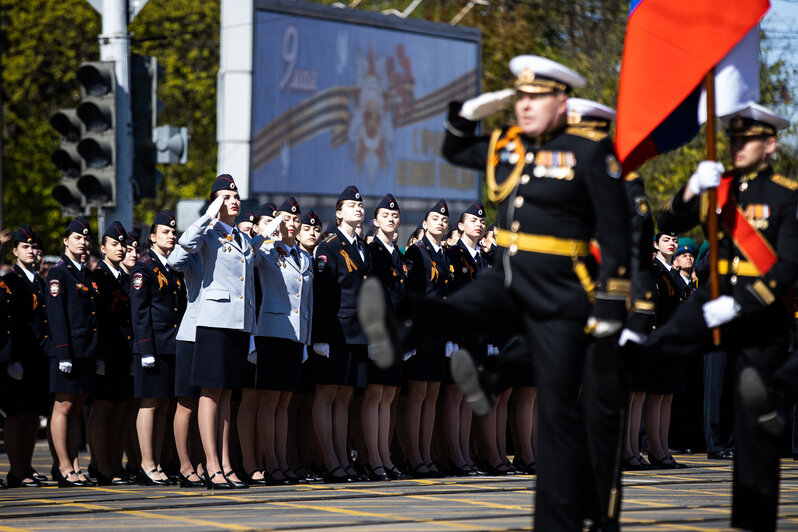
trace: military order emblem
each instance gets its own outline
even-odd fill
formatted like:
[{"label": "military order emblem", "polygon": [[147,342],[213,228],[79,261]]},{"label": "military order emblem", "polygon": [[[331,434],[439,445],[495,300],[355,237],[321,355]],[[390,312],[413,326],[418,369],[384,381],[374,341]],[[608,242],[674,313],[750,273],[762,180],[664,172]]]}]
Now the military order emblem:
[{"label": "military order emblem", "polygon": [[647,202],[646,197],[642,195],[634,197],[634,203],[636,212],[641,216],[646,216],[649,212],[649,208]]},{"label": "military order emblem", "polygon": [[51,295],[51,296],[56,297],[60,292],[60,281],[58,280],[51,280],[49,283],[49,291]]},{"label": "military order emblem", "polygon": [[614,155],[611,154],[606,156],[605,160],[606,168],[608,175],[616,179],[620,177],[621,173],[621,166],[617,159]]},{"label": "military order emblem", "polygon": [[135,273],[132,278],[132,285],[134,289],[139,290],[141,287],[143,283],[143,275],[140,273]]}]

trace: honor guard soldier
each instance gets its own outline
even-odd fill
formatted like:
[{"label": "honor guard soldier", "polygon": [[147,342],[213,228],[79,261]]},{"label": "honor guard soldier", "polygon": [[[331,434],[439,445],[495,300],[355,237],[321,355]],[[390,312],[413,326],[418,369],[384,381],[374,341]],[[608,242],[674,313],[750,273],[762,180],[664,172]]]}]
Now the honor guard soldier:
[{"label": "honor guard soldier", "polygon": [[[607,134],[567,127],[567,100],[571,90],[585,85],[582,76],[549,59],[527,55],[514,58],[509,65],[516,78],[514,89],[485,94],[463,104],[451,103],[442,153],[452,164],[485,171],[489,198],[499,204],[497,218],[498,269],[480,276],[468,287],[447,298],[448,315],[458,314],[458,329],[485,326],[486,316],[492,321],[507,316],[520,318],[534,359],[540,403],[535,526],[539,531],[582,530],[586,504],[581,472],[588,468],[588,454],[584,444],[585,420],[579,400],[586,351],[591,335],[613,341],[625,318],[628,289],[628,214],[620,168]],[[517,125],[498,129],[488,136],[476,136],[477,121],[503,108],[513,100]],[[456,372],[454,355],[452,372],[467,396],[479,396],[479,382],[466,363]],[[588,241],[596,235],[602,250],[602,265],[593,270]],[[597,391],[585,385],[581,400],[587,404]]]},{"label": "honor guard soldier", "polygon": [[82,217],[76,217],[66,228],[63,239],[65,250],[60,261],[50,268],[47,280],[47,311],[50,330],[50,391],[55,394],[51,422],[51,436],[59,463],[54,465],[53,474],[61,487],[80,487],[94,484],[80,471],[78,459],[79,433],[78,427],[81,421],[81,411],[90,390],[91,379],[95,372],[95,359],[98,343],[97,292],[86,267],[81,262],[81,258],[88,250],[90,243],[90,231],[88,221]]},{"label": "honor guard soldier", "polygon": [[130,297],[134,337],[134,396],[141,400],[137,418],[137,428],[141,458],[141,466],[138,472],[138,482],[143,485],[167,485],[171,483],[158,465],[161,454],[162,439],[168,416],[168,405],[174,394],[176,339],[178,324],[185,308],[186,294],[181,274],[168,267],[167,260],[176,243],[176,223],[174,215],[169,211],[162,211],[155,216],[150,233],[150,247],[135,264],[131,277]]},{"label": "honor guard soldier", "polygon": [[357,381],[358,365],[366,363],[368,342],[357,315],[357,299],[362,284],[372,270],[371,259],[365,245],[355,231],[364,219],[363,198],[355,185],[345,188],[338,197],[335,214],[336,220],[332,233],[318,246],[315,261],[313,295],[312,353],[310,357],[316,385],[313,410],[313,418],[324,462],[326,480],[330,482],[347,482],[355,479],[357,474],[349,462],[347,439],[348,407]]},{"label": "honor guard soldier", "polygon": [[727,126],[733,169],[725,172],[720,162],[702,161],[689,181],[673,198],[659,219],[661,230],[685,231],[704,221],[707,215],[706,190],[716,187],[722,232],[718,247],[719,298],[710,300],[708,286],[700,287],[663,328],[658,327],[646,344],[656,351],[673,356],[702,355],[711,349],[711,328],[721,327],[721,348],[736,360],[739,403],[735,409],[734,437],[736,445],[733,480],[732,526],[757,530],[776,530],[779,476],[778,435],[783,431],[784,421],[779,408],[794,397],[798,386],[786,365],[793,325],[792,309],[785,300],[798,278],[798,183],[775,173],[769,161],[777,146],[777,131],[788,126],[789,122],[763,106],[752,103],[738,112],[721,118]]},{"label": "honor guard soldier", "polygon": [[[45,347],[49,336],[44,283],[37,271],[39,265],[37,255],[40,248],[40,243],[37,236],[28,224],[22,224],[13,236],[14,245],[12,251],[16,260],[12,270],[2,278],[2,282],[10,291],[13,298],[13,313],[0,310],[0,317],[14,321],[13,330],[14,341],[5,345],[11,352],[7,374],[2,382],[5,398],[4,409],[6,416],[4,428],[4,438],[11,469],[7,478],[9,487],[25,487],[38,485],[46,478],[34,471],[31,462],[39,426],[39,415],[47,415],[49,411],[48,361]],[[6,302],[9,296],[4,288],[0,294],[6,293]]]}]

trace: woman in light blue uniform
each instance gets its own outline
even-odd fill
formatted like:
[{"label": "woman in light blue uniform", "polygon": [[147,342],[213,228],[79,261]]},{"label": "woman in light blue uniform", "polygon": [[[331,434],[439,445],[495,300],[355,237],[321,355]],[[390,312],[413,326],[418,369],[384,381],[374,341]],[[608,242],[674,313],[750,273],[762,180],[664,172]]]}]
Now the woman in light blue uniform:
[{"label": "woman in light blue uniform", "polygon": [[178,329],[176,339],[175,392],[177,403],[173,424],[174,438],[180,466],[178,477],[180,485],[188,488],[205,486],[194,464],[199,464],[199,460],[192,460],[192,450],[194,438],[190,437],[190,420],[196,413],[200,389],[190,383],[196,332],[196,321],[199,310],[200,294],[202,286],[202,260],[199,254],[189,253],[178,245],[168,258],[168,263],[170,267],[183,273],[187,294],[187,306]]},{"label": "woman in light blue uniform", "polygon": [[256,387],[259,393],[258,430],[266,452],[266,483],[274,484],[300,480],[288,467],[286,454],[287,436],[287,409],[293,392],[298,390],[304,348],[310,341],[312,303],[313,267],[312,257],[300,248],[296,240],[301,222],[301,213],[297,201],[291,196],[280,205],[275,216],[275,223],[280,219],[279,232],[280,240],[267,241],[260,249],[255,262],[259,276],[262,298],[255,335],[257,354]]},{"label": "woman in light blue uniform", "polygon": [[[206,458],[205,478],[208,489],[245,488],[249,486],[237,477],[230,463],[230,401],[232,390],[242,388],[250,336],[255,326],[254,257],[253,242],[232,225],[240,210],[240,198],[232,176],[222,173],[213,183],[210,198],[212,202],[205,214],[187,229],[179,240],[180,246],[190,253],[197,253],[202,257],[203,274],[191,377],[191,384],[201,388],[198,412],[200,434]],[[217,446],[217,429],[222,433],[221,454]],[[262,242],[262,237],[256,237],[257,246]]]}]

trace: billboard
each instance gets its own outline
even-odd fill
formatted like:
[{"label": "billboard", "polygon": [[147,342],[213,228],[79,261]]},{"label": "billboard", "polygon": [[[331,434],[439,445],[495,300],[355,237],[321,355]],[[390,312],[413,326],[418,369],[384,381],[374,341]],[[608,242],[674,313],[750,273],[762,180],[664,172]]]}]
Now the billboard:
[{"label": "billboard", "polygon": [[252,83],[251,193],[270,195],[336,195],[348,185],[355,184],[364,196],[378,196],[390,192],[401,198],[473,200],[479,197],[478,173],[449,165],[439,156],[449,100],[463,100],[480,93],[480,42],[477,30],[358,11],[291,2],[259,2],[255,3]]}]

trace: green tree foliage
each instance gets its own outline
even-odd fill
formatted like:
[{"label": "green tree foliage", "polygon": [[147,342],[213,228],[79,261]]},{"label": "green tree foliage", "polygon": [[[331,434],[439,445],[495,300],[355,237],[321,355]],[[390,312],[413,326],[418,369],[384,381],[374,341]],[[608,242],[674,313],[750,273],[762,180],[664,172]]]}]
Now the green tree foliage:
[{"label": "green tree foliage", "polygon": [[[75,74],[80,62],[99,58],[100,17],[85,0],[0,0],[0,49],[2,70],[4,203],[7,228],[28,221],[45,237],[49,253],[58,251],[64,221],[50,192],[59,179],[49,156],[59,143],[56,132],[49,126],[49,118],[58,108],[75,106],[80,96]],[[135,208],[135,219],[148,223],[160,208],[173,209],[179,197],[204,197],[216,172],[216,81],[219,57],[219,0],[151,0],[130,26],[132,52],[157,56],[164,71],[158,92],[164,108],[158,117],[158,124],[187,125],[190,133],[189,164],[159,167],[165,176],[156,199],[140,201]],[[524,53],[540,54],[562,62],[586,76],[589,85],[575,94],[615,107],[628,4],[621,0],[492,0],[487,6],[475,5],[458,24],[482,30],[482,90],[491,91],[510,86],[513,79],[506,65],[513,56]],[[685,147],[652,160],[641,168],[655,216],[706,154],[703,132]],[[785,111],[796,74],[779,61],[761,69],[762,102]],[[409,16],[448,24],[466,4],[465,0],[424,0]],[[798,175],[794,132],[784,136],[774,163],[777,170],[791,177]],[[380,12],[390,9],[403,11],[411,0],[355,0],[356,8]],[[512,111],[485,120],[486,130],[512,121]],[[727,144],[721,129],[717,152],[726,163]],[[353,1],[320,0],[326,4],[351,5]],[[763,35],[763,55],[768,49],[767,35]]]},{"label": "green tree foliage", "polygon": [[[52,187],[58,183],[58,172],[49,157],[59,144],[58,134],[49,125],[50,116],[60,108],[76,107],[80,96],[76,73],[79,63],[99,59],[98,37],[101,32],[101,18],[86,0],[0,0],[2,39],[3,166],[5,227],[12,227],[28,221],[43,236],[48,254],[61,251],[60,235],[66,220],[61,217],[59,206],[51,196]],[[130,26],[132,53],[157,56],[164,71],[159,88],[159,98],[164,104],[157,123],[188,127],[191,136],[189,164],[185,165],[161,165],[164,181],[159,188],[157,199],[140,201],[135,208],[134,217],[147,225],[159,209],[174,209],[177,198],[205,196],[216,172],[216,79],[219,61],[219,1],[199,2],[191,0],[151,0]]]}]

